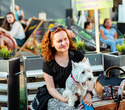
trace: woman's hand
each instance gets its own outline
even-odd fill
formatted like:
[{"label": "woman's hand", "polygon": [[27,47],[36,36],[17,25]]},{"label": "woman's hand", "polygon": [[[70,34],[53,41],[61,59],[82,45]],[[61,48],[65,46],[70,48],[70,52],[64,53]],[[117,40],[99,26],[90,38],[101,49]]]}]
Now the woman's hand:
[{"label": "woman's hand", "polygon": [[0,31],[1,33],[2,29],[0,26]]},{"label": "woman's hand", "polygon": [[[83,101],[87,106],[91,106],[92,103],[91,96],[88,92],[83,99]],[[79,105],[80,109],[84,108],[81,102]]]},{"label": "woman's hand", "polygon": [[68,103],[69,98],[67,97],[63,99],[62,102],[67,103]]}]

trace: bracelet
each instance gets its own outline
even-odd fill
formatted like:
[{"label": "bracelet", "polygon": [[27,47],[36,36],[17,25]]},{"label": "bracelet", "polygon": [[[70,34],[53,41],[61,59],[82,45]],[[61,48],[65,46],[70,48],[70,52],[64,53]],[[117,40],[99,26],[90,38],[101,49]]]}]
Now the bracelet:
[{"label": "bracelet", "polygon": [[88,92],[93,98],[93,92],[91,90],[87,90],[87,94]]}]

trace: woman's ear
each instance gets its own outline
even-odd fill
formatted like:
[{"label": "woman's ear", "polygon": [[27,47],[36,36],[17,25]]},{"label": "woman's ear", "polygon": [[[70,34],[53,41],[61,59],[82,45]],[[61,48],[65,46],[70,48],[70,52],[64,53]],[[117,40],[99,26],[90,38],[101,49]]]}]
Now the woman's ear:
[{"label": "woman's ear", "polygon": [[52,48],[53,47],[54,47],[52,43],[50,44]]},{"label": "woman's ear", "polygon": [[53,43],[51,41],[50,43],[51,47],[54,47]]}]

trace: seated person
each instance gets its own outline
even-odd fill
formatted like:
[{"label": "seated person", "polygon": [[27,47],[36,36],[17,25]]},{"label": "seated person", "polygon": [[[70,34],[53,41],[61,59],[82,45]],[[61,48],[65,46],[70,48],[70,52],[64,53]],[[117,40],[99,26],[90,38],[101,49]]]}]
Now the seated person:
[{"label": "seated person", "polygon": [[37,51],[38,49],[39,44],[36,40],[35,38],[35,43],[33,38],[34,37],[30,38],[26,45],[26,48],[32,50],[34,49],[34,42],[36,46]]},{"label": "seated person", "polygon": [[[78,33],[83,36],[88,40],[94,44],[95,44],[95,42],[92,37],[92,36],[85,32],[85,31],[82,30]],[[90,22],[85,22],[84,24],[84,28],[87,32],[92,33],[92,23]],[[81,40],[80,36],[77,35],[75,38],[77,42],[78,41]],[[86,42],[86,46],[90,46],[92,45],[88,42]]]},{"label": "seated person", "polygon": [[77,36],[75,34],[72,30],[68,29],[67,30],[67,31],[74,42],[75,41],[76,41],[75,37]]},{"label": "seated person", "polygon": [[[77,108],[72,107],[72,108],[67,107],[67,105],[69,98],[67,97],[63,97],[62,93],[65,87],[66,80],[71,73],[72,68],[72,64],[71,61],[78,62],[84,60],[82,61],[86,61],[86,59],[81,51],[76,50],[76,48],[73,43],[66,29],[63,28],[65,27],[59,26],[51,28],[47,31],[42,40],[42,54],[44,59],[43,66],[43,70],[44,78],[46,82],[46,86],[41,87],[39,90],[42,90],[39,92],[41,95],[42,96],[36,95],[39,97],[35,97],[34,100],[31,105],[32,109],[37,110],[38,107],[41,110],[52,110],[51,106],[52,108],[53,106],[53,110],[56,110],[62,108],[60,107],[64,107],[61,109],[74,110],[79,110],[84,107],[83,106],[79,101],[79,106],[77,106]],[[91,106],[92,102],[91,98],[91,94],[87,93],[83,99],[85,104],[89,106]],[[89,81],[91,82],[87,82],[87,84],[88,90],[92,91],[93,89],[93,81]],[[40,103],[37,99],[38,98],[40,99]],[[35,103],[37,103],[38,101],[38,104]],[[37,102],[35,101],[37,100]],[[48,109],[47,108],[48,105]]]},{"label": "seated person", "polygon": [[[8,12],[10,13],[7,13],[3,23],[1,27],[0,26],[0,31],[3,32],[8,35],[14,40],[15,44],[15,45],[22,46],[24,44],[25,40],[25,35],[24,30],[21,24],[17,21],[16,20],[13,13],[12,12]],[[11,40],[6,37],[2,36],[1,35],[0,46],[2,47],[4,45],[8,47],[12,46],[13,45]]]},{"label": "seated person", "polygon": [[20,23],[21,23],[24,29],[25,29],[26,25],[27,26],[23,19],[23,16],[21,14],[18,18]]},{"label": "seated person", "polygon": [[100,38],[103,42],[111,47],[111,52],[113,52],[117,51],[116,48],[116,44],[120,44],[121,45],[122,44],[122,40],[117,38],[117,34],[115,29],[113,28],[111,28],[111,20],[107,18],[104,20],[103,26],[100,27],[100,33],[101,37]]}]

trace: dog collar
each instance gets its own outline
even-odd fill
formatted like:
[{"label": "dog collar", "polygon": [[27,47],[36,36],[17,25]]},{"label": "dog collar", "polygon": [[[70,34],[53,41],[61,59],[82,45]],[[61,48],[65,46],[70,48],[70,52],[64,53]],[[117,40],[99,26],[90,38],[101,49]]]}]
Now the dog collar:
[{"label": "dog collar", "polygon": [[77,81],[76,81],[71,72],[71,77],[76,83],[80,83]]}]

